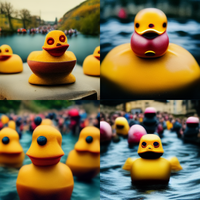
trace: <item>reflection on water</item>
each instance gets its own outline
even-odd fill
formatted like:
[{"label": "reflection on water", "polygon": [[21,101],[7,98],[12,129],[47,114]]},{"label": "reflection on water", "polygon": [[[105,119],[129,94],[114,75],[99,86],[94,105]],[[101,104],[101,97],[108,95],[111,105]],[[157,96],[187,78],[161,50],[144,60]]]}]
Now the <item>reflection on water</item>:
[{"label": "reflection on water", "polygon": [[[31,35],[27,34],[16,34],[18,33],[11,35],[2,35],[0,38],[0,45],[5,44],[6,44],[10,45],[12,49],[14,54],[17,54],[22,58],[23,62],[27,62],[27,58],[29,54],[33,51],[38,51],[42,50],[42,47],[44,43],[46,35],[38,34]],[[94,49],[98,46],[99,46],[99,37],[97,36],[88,36],[80,34],[77,37],[73,36],[71,37],[67,36],[68,38],[68,42],[69,46],[68,50],[73,52],[77,58],[77,63],[81,65],[86,56],[93,54]]]},{"label": "reflection on water", "polygon": [[[0,167],[0,200],[19,200],[19,198],[16,189],[16,181],[18,173],[17,169],[8,168],[4,168]],[[98,176],[94,178],[91,182],[87,182],[87,183],[79,181],[75,176],[74,178],[74,187],[72,195],[71,200],[79,200],[77,199],[86,200],[99,200],[99,174]],[[74,148],[74,144],[78,141],[78,137],[73,136],[70,134],[66,135],[63,135],[62,144],[62,148],[65,154],[61,159],[61,163],[65,163],[69,152]],[[24,134],[20,142],[22,146],[25,153],[26,153],[30,146],[32,137],[31,134],[26,133],[28,134]],[[23,165],[32,163],[28,156],[26,156]]]},{"label": "reflection on water", "polygon": [[[168,22],[167,31],[169,37],[170,43],[174,43],[181,46],[189,51],[195,58],[200,65],[200,23],[196,21],[191,19],[189,20],[181,20],[173,18],[168,18]],[[106,23],[101,23],[100,44],[101,42],[101,61],[102,61],[106,54],[112,49],[120,44],[129,43],[130,41],[131,36],[134,30],[134,26],[133,21],[128,23],[121,23],[118,19],[112,18],[105,22]]]},{"label": "reflection on water", "polygon": [[[190,144],[184,144],[182,140],[178,139],[175,132],[171,132],[166,130],[162,139],[163,149],[164,147],[164,153],[162,157],[167,158],[175,156],[179,159],[180,163],[183,168],[183,170],[177,173],[172,173],[170,179],[168,186],[165,187],[161,186],[150,186],[146,188],[136,187],[131,184],[131,178],[128,172],[123,170],[122,167],[128,157],[140,158],[137,153],[138,145],[131,148],[128,147],[127,139],[121,138],[120,143],[111,143],[105,151],[101,152],[101,157],[100,186],[100,195],[101,199],[117,200],[142,199],[146,199],[150,200],[161,199],[163,200],[168,199],[173,199],[180,200],[189,199],[193,200],[195,199],[199,199],[200,170],[200,149],[198,146]],[[101,146],[101,150],[103,149]]]}]

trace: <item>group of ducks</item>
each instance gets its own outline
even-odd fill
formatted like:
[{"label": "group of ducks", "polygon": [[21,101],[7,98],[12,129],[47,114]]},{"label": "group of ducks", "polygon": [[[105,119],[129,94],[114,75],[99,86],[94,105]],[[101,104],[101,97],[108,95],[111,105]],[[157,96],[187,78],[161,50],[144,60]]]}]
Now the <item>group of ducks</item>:
[{"label": "group of ducks", "polygon": [[[123,167],[124,170],[128,170],[131,174],[132,182],[136,184],[167,184],[169,181],[171,171],[176,171],[183,170],[176,156],[168,160],[161,157],[164,152],[161,140],[159,136],[155,134],[157,126],[156,111],[154,107],[148,107],[145,111],[142,126],[138,124],[135,124],[130,127],[126,118],[124,117],[117,117],[113,126],[115,130],[117,135],[122,136],[127,139],[129,146],[138,145],[138,154],[141,158],[136,159],[128,158],[125,163]],[[196,140],[199,133],[199,119],[196,117],[189,117],[186,122],[186,128],[183,134],[183,141],[190,142]],[[100,121],[100,141],[102,145],[108,145],[114,136],[112,132],[111,126],[105,121]]]},{"label": "group of ducks", "polygon": [[20,200],[35,199],[49,199],[47,200],[56,199],[61,200],[66,199],[70,199],[74,185],[73,175],[78,177],[80,179],[86,181],[90,180],[98,174],[100,170],[100,132],[98,128],[91,126],[84,127],[80,133],[79,138],[73,149],[69,154],[65,164],[61,163],[60,160],[64,153],[61,146],[62,142],[62,134],[52,125],[43,124],[38,126],[37,126],[33,132],[31,145],[26,154],[31,160],[31,164],[22,166],[25,155],[23,150],[19,142],[19,136],[15,129],[8,127],[3,128],[0,132],[0,165],[2,166],[20,168],[16,183],[17,190]]},{"label": "group of ducks", "polygon": [[176,95],[187,90],[189,91],[197,86],[199,89],[200,72],[199,65],[191,54],[183,48],[175,44],[169,43],[169,39],[166,31],[167,27],[167,17],[161,10],[154,8],[147,8],[138,12],[134,20],[134,31],[131,37],[130,43],[123,44],[116,47],[109,52],[101,64],[101,76],[103,80],[109,83],[111,88],[117,88],[118,91],[122,91],[128,94],[138,96],[143,96],[167,94],[171,95],[172,93]]},{"label": "group of ducks", "polygon": [[[31,52],[27,59],[28,64],[33,73],[29,79],[29,83],[37,85],[56,85],[74,83],[76,79],[71,73],[77,61],[76,57],[72,51],[66,51],[69,46],[68,41],[67,43],[67,38],[64,32],[59,30],[55,30],[48,33],[45,39],[42,51],[37,51]],[[21,58],[17,55],[13,54],[11,47],[8,45],[2,45],[0,48],[0,73],[18,73],[23,71],[23,63]],[[83,66],[83,70],[84,74],[92,76],[100,76],[100,45],[94,51],[93,55],[89,55],[84,61]]]}]

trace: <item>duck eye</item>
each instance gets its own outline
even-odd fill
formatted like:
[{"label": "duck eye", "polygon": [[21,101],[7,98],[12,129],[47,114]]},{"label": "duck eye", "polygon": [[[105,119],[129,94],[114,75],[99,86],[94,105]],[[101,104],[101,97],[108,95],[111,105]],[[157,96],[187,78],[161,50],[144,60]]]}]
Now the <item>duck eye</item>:
[{"label": "duck eye", "polygon": [[7,50],[6,48],[5,52],[9,52],[8,48]]},{"label": "duck eye", "polygon": [[4,137],[2,140],[3,145],[4,144],[8,144],[10,139],[8,137]]},{"label": "duck eye", "polygon": [[52,38],[48,38],[47,42],[49,45],[53,45],[54,43],[54,39]]},{"label": "duck eye", "polygon": [[37,139],[37,143],[41,146],[44,146],[47,142],[47,138],[43,136],[39,136]]},{"label": "duck eye", "polygon": [[100,51],[98,51],[98,54],[100,54]]},{"label": "duck eye", "polygon": [[142,148],[145,148],[147,144],[145,143],[147,142],[142,142]]},{"label": "duck eye", "polygon": [[0,52],[1,54],[1,50],[0,48]]},{"label": "duck eye", "polygon": [[91,143],[93,140],[94,139],[90,136],[89,135],[86,139],[87,144],[88,143]]},{"label": "duck eye", "polygon": [[65,42],[66,37],[63,35],[62,34],[59,38],[59,39],[61,42]]},{"label": "duck eye", "polygon": [[136,23],[135,26],[137,28],[139,28],[139,23]]},{"label": "duck eye", "polygon": [[165,28],[167,24],[166,23],[165,21],[163,24],[164,29]]},{"label": "duck eye", "polygon": [[155,148],[158,148],[159,147],[159,143],[158,142],[154,142],[153,144]]}]

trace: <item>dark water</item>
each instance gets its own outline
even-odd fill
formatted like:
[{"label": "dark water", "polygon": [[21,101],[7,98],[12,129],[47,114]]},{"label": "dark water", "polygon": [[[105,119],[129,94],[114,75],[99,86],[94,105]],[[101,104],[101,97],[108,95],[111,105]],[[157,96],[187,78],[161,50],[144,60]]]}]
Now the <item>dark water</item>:
[{"label": "dark water", "polygon": [[178,158],[183,169],[176,173],[172,173],[170,179],[168,186],[163,187],[159,186],[150,186],[147,188],[143,188],[132,185],[131,180],[129,173],[121,168],[125,162],[128,157],[132,157],[139,158],[137,153],[138,145],[131,148],[128,147],[127,139],[121,138],[120,143],[111,143],[106,150],[105,146],[101,148],[101,159],[100,166],[101,164],[100,179],[100,199],[105,200],[107,199],[112,200],[127,200],[136,199],[140,200],[144,199],[153,200],[157,199],[162,200],[170,199],[183,200],[193,200],[200,199],[200,147],[192,144],[184,144],[181,139],[178,139],[175,132],[171,132],[166,130],[162,139],[164,153],[162,157],[167,158],[174,156]]},{"label": "dark water", "polygon": [[[23,62],[27,62],[27,58],[29,54],[33,51],[38,51],[42,50],[42,47],[44,43],[46,35],[38,34],[31,35],[27,34],[16,34],[18,33],[11,35],[2,35],[0,38],[0,46],[3,44],[7,44],[11,46],[12,49],[14,54],[17,54],[22,58]],[[73,52],[77,58],[77,63],[81,66],[86,56],[93,54],[94,50],[98,45],[99,47],[99,37],[97,36],[88,36],[80,34],[76,35],[78,36],[73,36],[71,37],[67,36],[68,40],[69,47],[68,50]]]},{"label": "dark water", "polygon": [[[10,168],[4,168],[0,167],[0,200],[19,200],[19,198],[16,189],[16,181],[18,173],[18,170]],[[75,176],[74,179],[74,185],[73,194],[72,192],[71,200],[98,200],[100,195],[99,188],[99,174],[98,176],[94,178],[91,182],[87,183],[77,180]],[[65,155],[61,158],[61,162],[65,164],[67,157],[68,153],[74,148],[74,144],[78,141],[78,137],[73,136],[70,134],[66,135],[63,135],[62,144],[62,148],[65,153]],[[28,134],[24,134],[20,142],[22,146],[25,153],[26,153],[29,148],[30,147],[32,138],[31,134],[26,133]],[[32,163],[28,156],[26,156],[23,165]]]},{"label": "dark water", "polygon": [[[167,31],[170,43],[174,43],[181,46],[189,51],[195,58],[200,65],[200,23],[192,19],[187,19],[183,20],[168,18],[168,22]],[[121,23],[118,19],[112,18],[103,23],[100,24],[101,28],[100,36],[101,54],[101,62],[105,56],[110,50],[119,45],[130,42],[131,35],[133,34],[134,30],[134,21],[127,23]]]}]

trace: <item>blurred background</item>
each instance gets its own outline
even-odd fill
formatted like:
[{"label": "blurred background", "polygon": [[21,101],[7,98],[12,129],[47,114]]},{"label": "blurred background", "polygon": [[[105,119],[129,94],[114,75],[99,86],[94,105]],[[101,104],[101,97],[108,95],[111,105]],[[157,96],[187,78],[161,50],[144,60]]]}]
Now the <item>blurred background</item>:
[{"label": "blurred background", "polygon": [[52,1],[44,0],[28,1],[22,0],[18,1],[10,0],[0,1],[0,45],[7,44],[11,46],[14,54],[18,54],[22,58],[23,62],[26,62],[28,56],[32,51],[41,50],[44,43],[46,34],[52,30],[60,30],[64,31],[68,39],[69,46],[68,50],[74,52],[77,58],[77,63],[81,66],[86,56],[92,54],[96,46],[99,46],[100,20],[100,0],[84,0],[66,1],[62,0]]},{"label": "blurred background", "polygon": [[[32,138],[32,133],[37,126],[38,118],[42,119],[42,121],[47,119],[51,121],[51,125],[56,127],[62,134],[62,148],[65,154],[61,159],[61,163],[65,163],[69,152],[74,149],[74,145],[78,140],[79,134],[82,129],[87,126],[94,126],[99,128],[99,101],[85,100],[70,101],[60,100],[49,100],[23,101],[3,101],[3,99],[0,103],[0,130],[4,127],[9,125],[9,121],[14,121],[16,125],[16,130],[20,137],[20,143],[25,153],[26,153],[29,148],[31,144]],[[4,167],[0,166],[0,178],[1,182],[0,187],[0,200],[19,200],[19,198],[16,189],[16,181],[19,169]],[[71,199],[74,200],[80,199],[89,200],[98,200],[100,195],[99,186],[99,174],[94,178],[88,182],[81,181],[74,177],[74,188],[73,193]],[[23,165],[30,164],[31,161],[27,155],[24,160]],[[6,123],[5,122],[6,117],[7,118]],[[93,192],[91,194],[91,188]]]},{"label": "blurred background", "polygon": [[[123,100],[115,101],[101,100],[100,110],[101,108],[100,119],[100,129],[106,130],[102,123],[107,122],[112,129],[112,137],[109,143],[101,142],[100,182],[100,199],[118,200],[123,199],[129,200],[133,199],[146,199],[150,200],[157,199],[161,199],[165,200],[170,199],[199,199],[199,191],[200,173],[199,169],[200,163],[200,129],[199,122],[191,124],[187,121],[188,117],[194,117],[199,120],[200,110],[200,100]],[[137,152],[138,148],[138,142],[130,146],[129,136],[134,135],[130,128],[136,124],[144,127],[147,132],[153,127],[154,131],[150,132],[158,135],[161,139],[164,151],[163,157],[167,159],[174,156],[177,157],[183,169],[177,173],[172,172],[170,178],[169,185],[148,185],[136,186],[131,183],[131,177],[129,172],[123,170],[122,167],[128,157],[135,158],[140,158]],[[118,117],[124,117],[129,124],[127,136],[120,136],[117,132],[117,126],[115,122]],[[152,116],[152,113],[145,114],[145,109],[152,106],[156,111]],[[124,125],[119,123],[120,126]]]}]

